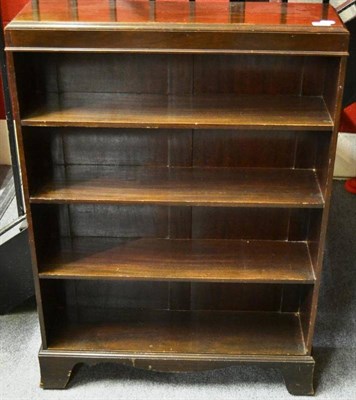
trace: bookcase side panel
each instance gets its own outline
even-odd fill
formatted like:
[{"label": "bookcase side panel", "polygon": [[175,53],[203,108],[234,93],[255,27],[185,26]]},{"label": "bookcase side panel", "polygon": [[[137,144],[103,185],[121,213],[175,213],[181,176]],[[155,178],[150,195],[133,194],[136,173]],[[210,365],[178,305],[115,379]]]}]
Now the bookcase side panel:
[{"label": "bookcase side panel", "polygon": [[[325,239],[327,228],[332,186],[333,173],[339,124],[343,91],[347,57],[343,57],[333,59],[330,65],[332,79],[326,79],[324,86],[324,97],[330,113],[334,121],[334,128],[329,146],[321,154],[317,160],[318,165],[317,172],[324,192],[325,204],[322,215],[314,215],[315,224],[311,227],[308,240],[310,252],[317,280],[313,290],[301,305],[300,310],[302,327],[309,355],[311,353],[313,337],[317,312],[318,299],[325,244]],[[327,160],[324,154],[328,154]]]},{"label": "bookcase side panel", "polygon": [[47,337],[44,322],[44,315],[42,297],[38,275],[37,260],[35,246],[35,242],[29,198],[29,190],[26,165],[26,156],[24,150],[21,125],[20,106],[23,99],[18,96],[17,82],[16,77],[17,72],[15,68],[14,57],[13,52],[7,52],[6,59],[8,68],[9,82],[12,100],[13,114],[15,121],[17,142],[23,187],[24,196],[26,211],[28,226],[29,240],[31,256],[36,299],[40,325],[42,344],[43,348],[46,348],[47,344]]}]

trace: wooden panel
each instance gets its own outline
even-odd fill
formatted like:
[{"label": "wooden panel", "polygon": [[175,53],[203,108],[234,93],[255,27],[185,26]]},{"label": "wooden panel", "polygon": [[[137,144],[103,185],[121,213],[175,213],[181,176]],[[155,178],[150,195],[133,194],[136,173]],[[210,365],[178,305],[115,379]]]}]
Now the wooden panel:
[{"label": "wooden panel", "polygon": [[80,55],[67,53],[63,56],[56,56],[58,87],[58,92],[115,93],[121,92],[126,93],[175,94],[189,94],[191,90],[191,56],[155,55],[127,54],[105,54],[101,55],[85,54]]},{"label": "wooden panel", "polygon": [[[226,167],[263,167],[290,168],[294,167],[294,159],[295,133],[288,131],[277,132],[273,131],[249,131],[227,130],[197,130],[193,132],[193,144],[194,148],[193,157],[193,165],[201,167],[215,167],[219,166]],[[303,133],[298,132],[298,135]]]},{"label": "wooden panel", "polygon": [[315,285],[285,285],[283,288],[283,292],[281,298],[281,304],[280,308],[281,312],[300,312],[300,304],[304,301],[305,293],[311,288]]},{"label": "wooden panel", "polygon": [[135,353],[163,353],[167,356],[177,354],[226,354],[230,355],[241,354],[301,355],[305,353],[303,341],[299,325],[299,318],[293,313],[270,313],[198,312],[170,311],[141,311],[110,309],[87,309],[81,309],[79,321],[62,321],[53,329],[49,339],[49,349],[76,351],[80,350],[130,352]]},{"label": "wooden panel", "polygon": [[307,239],[310,253],[311,260],[316,269],[320,269],[315,273],[319,273],[322,266],[318,261],[320,249],[320,242],[321,228],[323,213],[319,210],[310,210],[310,221]]},{"label": "wooden panel", "polygon": [[169,232],[168,237],[171,239],[188,239],[192,237],[192,207],[173,207],[168,207],[169,228]]},{"label": "wooden panel", "polygon": [[[319,133],[315,132],[314,134],[309,132],[301,132],[295,136],[296,143],[295,146],[294,159],[295,157],[294,164],[295,168],[315,168],[316,153],[317,155],[319,141],[330,135],[330,133],[324,132],[324,135],[320,135]],[[322,139],[321,136],[325,136]]]},{"label": "wooden panel", "polygon": [[[76,7],[77,2],[70,2],[68,10],[64,4],[53,2],[49,6],[46,0],[39,1],[28,6],[6,29],[6,49],[23,50],[27,48],[49,50],[71,50],[82,51],[86,49],[99,52],[107,51],[180,52],[212,52],[217,53],[240,52],[306,54],[347,54],[348,44],[347,32],[334,9],[323,5],[309,5],[287,4],[282,7],[276,3],[265,3],[261,13],[261,7],[233,5],[205,2],[194,7],[194,13],[187,2],[163,2],[147,4],[140,2],[127,8],[126,2],[116,4],[118,11],[113,14],[109,2],[102,2],[106,10],[96,4],[94,11],[92,3],[82,5],[80,12]],[[330,28],[312,26],[312,22],[328,16],[336,22]],[[89,14],[93,17],[83,23],[77,23]],[[62,29],[58,29],[58,22]]]},{"label": "wooden panel", "polygon": [[63,165],[63,149],[61,136],[43,135],[32,135],[27,133],[32,133],[32,128],[25,128],[22,136],[25,155],[26,170],[29,189],[34,190],[41,182],[50,179],[53,173],[53,163],[59,162]]},{"label": "wooden panel", "polygon": [[125,206],[99,205],[90,204],[86,205],[69,205],[70,221],[70,231],[73,236],[89,236],[96,237],[100,236],[115,237],[162,237],[164,238],[168,236],[168,213],[169,211],[167,207],[142,206]]},{"label": "wooden panel", "polygon": [[162,94],[166,93],[168,80],[167,61],[167,56],[164,55],[154,56],[155,65],[153,64],[152,56],[142,57],[136,54],[128,55],[105,55],[102,57],[94,57],[90,54],[76,55],[66,54],[65,56],[57,57],[58,69],[59,92],[94,92],[115,93],[119,92],[132,93],[151,93]]},{"label": "wooden panel", "polygon": [[26,151],[27,172],[31,181],[30,188],[37,186],[40,180],[39,175],[48,177],[53,173],[51,164],[68,165],[118,165],[133,166],[140,165],[157,166],[166,165],[177,166],[222,167],[252,167],[305,168],[309,169],[320,168],[326,160],[321,160],[316,166],[316,153],[320,157],[330,140],[330,134],[323,132],[257,131],[229,130],[194,130],[192,144],[192,132],[188,130],[176,130],[111,129],[57,128],[45,128],[41,129],[26,127],[24,131],[24,143]]},{"label": "wooden panel", "polygon": [[288,236],[289,217],[290,209],[256,208],[227,208],[205,207],[197,207],[192,209],[192,237],[208,239],[217,238],[225,239],[268,240],[287,240]]},{"label": "wooden panel", "polygon": [[303,57],[252,56],[251,55],[225,56],[218,55],[206,57],[197,55],[194,59],[194,92],[198,94],[219,93],[231,93],[261,95],[261,94],[276,95],[301,95],[300,91],[302,75]]},{"label": "wooden panel", "polygon": [[[321,95],[323,91],[325,62],[323,57],[304,57],[241,55],[202,55],[192,56],[186,55],[98,54],[84,54],[66,53],[62,55],[38,53],[30,58],[27,53],[18,53],[15,58],[17,66],[20,92],[26,91],[33,98],[33,91],[65,93],[79,92],[86,93],[126,93],[169,94],[173,95],[230,93],[260,95]],[[36,76],[34,81],[27,79],[28,76]]]},{"label": "wooden panel", "polygon": [[[281,311],[281,305],[283,301],[283,294],[285,285],[275,284],[268,284],[254,283],[250,282],[248,285],[244,283],[222,283],[215,282],[211,283],[191,283],[191,309],[194,310],[254,311]],[[298,311],[298,302],[293,311]],[[294,286],[289,284],[287,288]]]},{"label": "wooden panel", "polygon": [[49,328],[56,322],[57,318],[57,313],[58,308],[65,309],[66,303],[65,295],[66,289],[66,281],[59,282],[47,280],[45,281],[40,281],[39,285],[41,292],[41,306],[43,309],[43,318],[41,322],[44,326],[47,334],[49,332]]},{"label": "wooden panel", "polygon": [[191,282],[186,282],[171,281],[169,284],[169,310],[190,310],[191,306],[190,307],[191,297]]},{"label": "wooden panel", "polygon": [[[318,279],[317,284],[303,307],[303,318],[302,325],[305,332],[305,338],[307,349],[311,354],[312,344],[312,340],[314,331],[320,283],[320,274],[322,267],[323,256],[328,217],[331,198],[332,178],[336,149],[338,128],[342,102],[346,63],[346,57],[333,60],[329,67],[330,79],[325,82],[325,100],[328,105],[329,110],[335,121],[335,127],[330,145],[328,150],[328,157],[323,156],[327,153],[325,148],[321,153],[321,160],[325,159],[325,164],[321,166],[317,160],[319,176],[324,177],[324,182],[321,178],[321,185],[325,185],[326,206],[321,218],[319,213],[314,213],[315,218],[314,222],[320,221],[319,227],[313,229],[310,237],[313,243],[310,251],[315,254],[315,246],[318,242],[317,257],[317,262],[315,268],[315,273]],[[320,233],[315,244],[315,233],[320,229]]]},{"label": "wooden panel", "polygon": [[72,240],[68,238],[63,238],[55,249],[40,258],[40,277],[45,278],[111,279],[134,280],[160,280],[236,282],[309,283],[315,281],[306,244],[302,242],[247,241],[223,240],[184,240],[142,239],[129,241],[106,238],[76,238]]},{"label": "wooden panel", "polygon": [[37,173],[43,174],[51,168],[51,164],[102,165],[119,165],[132,166],[141,165],[152,166],[167,165],[176,166],[221,167],[259,167],[295,168],[312,169],[316,167],[316,157],[330,141],[330,133],[326,132],[260,131],[228,130],[187,130],[175,130],[115,129],[57,128],[32,128],[26,127],[24,131],[24,144],[26,149],[28,173],[37,166]]},{"label": "wooden panel", "polygon": [[316,286],[310,287],[307,291],[305,295],[302,299],[300,306],[300,318],[301,326],[307,349],[309,343],[309,353],[311,350],[311,346],[313,335],[313,331],[314,327],[313,326],[314,324],[313,319],[317,316],[317,311],[313,303],[314,299],[317,298],[318,294],[319,286],[319,281]]},{"label": "wooden panel", "polygon": [[329,130],[333,125],[324,103],[320,97],[280,96],[236,96],[232,95],[178,96],[173,96],[101,93],[65,93],[58,95],[54,93],[45,96],[41,96],[39,105],[29,112],[22,116],[22,125],[27,126],[75,126],[98,127],[185,128],[238,128],[281,129],[290,128],[304,130]]},{"label": "wooden panel", "polygon": [[310,96],[319,95],[323,93],[323,89],[326,76],[327,66],[331,59],[324,57],[304,57],[304,61],[302,81],[302,86],[301,91],[302,95]]},{"label": "wooden panel", "polygon": [[152,131],[131,129],[123,130],[101,130],[71,129],[69,132],[60,130],[63,135],[63,144],[66,164],[87,165],[123,165],[127,166],[142,165],[165,165],[189,165],[191,157],[191,132],[179,130],[170,131],[164,130],[156,130]]},{"label": "wooden panel", "polygon": [[39,26],[25,24],[27,29],[23,29],[23,25],[12,23],[5,32],[6,47],[7,51],[23,51],[27,50],[46,51],[57,51],[61,52],[76,51],[82,52],[84,48],[94,52],[101,53],[105,51],[112,52],[174,53],[195,54],[203,53],[222,54],[228,53],[237,54],[273,54],[347,56],[348,52],[348,36],[345,28],[339,28],[339,32],[325,32],[325,26],[322,31],[314,27],[308,27],[300,30],[303,34],[296,34],[288,31],[288,25],[276,32],[272,28],[253,32],[247,31],[245,27],[238,31],[235,24],[228,29],[222,23],[222,27],[227,31],[216,32],[210,24],[205,25],[203,31],[196,27],[183,24],[174,28],[171,24],[162,27],[156,26],[157,30],[149,29],[143,34],[137,26],[125,27],[119,32],[112,29],[102,30],[98,36],[97,30],[90,31],[81,29],[85,24],[63,30],[48,29],[48,26],[38,30]]},{"label": "wooden panel", "polygon": [[336,109],[337,103],[338,93],[342,87],[339,87],[338,84],[340,69],[340,63],[341,59],[335,57],[331,58],[328,64],[328,79],[325,78],[323,95],[328,111],[330,114],[333,121],[338,117],[336,114]]},{"label": "wooden panel", "polygon": [[63,132],[63,141],[66,164],[87,165],[167,165],[168,159],[168,139],[167,132],[149,132],[145,133],[140,130],[127,130],[123,132],[111,130],[96,130],[74,129],[74,131],[67,132]]},{"label": "wooden panel", "polygon": [[[156,4],[148,5],[144,2],[134,1],[129,2],[118,0],[115,3],[104,1],[94,3],[90,0],[73,1],[64,3],[51,0],[39,0],[34,4],[29,3],[16,18],[14,23],[27,22],[36,22],[37,26],[42,24],[46,25],[51,22],[60,22],[64,24],[77,26],[79,22],[86,22],[92,28],[91,23],[102,23],[107,26],[117,25],[115,29],[122,29],[120,23],[134,23],[143,28],[153,22],[160,23],[167,28],[163,23],[180,22],[181,30],[186,25],[190,24],[207,23],[213,26],[216,25],[221,28],[222,22],[226,28],[237,29],[250,28],[250,25],[261,26],[267,29],[272,25],[276,28],[297,29],[307,28],[312,31],[312,22],[321,18],[334,20],[335,24],[327,31],[339,31],[342,26],[341,20],[333,7],[320,4],[311,4],[306,7],[302,4],[286,4],[282,6],[277,3],[265,3],[262,8],[257,4],[249,4],[242,8],[237,4],[228,5],[226,1],[197,1],[193,14],[188,4],[184,1],[172,1],[168,3],[161,1]],[[117,10],[114,21],[111,14],[112,9]],[[240,21],[241,26],[236,26],[236,21]],[[321,28],[315,27],[315,31],[319,32]],[[110,22],[116,22],[116,24],[110,24]]]},{"label": "wooden panel", "polygon": [[308,232],[310,225],[310,214],[311,210],[307,209],[308,210],[302,209],[291,209],[290,212],[288,232],[288,241],[305,241],[308,236]]},{"label": "wooden panel", "polygon": [[[318,150],[316,156],[315,167],[318,180],[323,195],[325,195],[327,188],[327,182],[332,180],[332,173],[330,173],[331,169],[333,172],[333,164],[331,167],[331,162],[334,163],[334,154],[331,160],[330,155],[331,135],[319,141],[319,145]],[[337,136],[337,131],[333,134]],[[336,144],[334,141],[334,147]],[[328,177],[329,174],[331,175]]]},{"label": "wooden panel", "polygon": [[[128,308],[133,309],[138,308],[147,310],[152,309],[169,309],[169,282],[152,282],[148,281],[142,282],[130,282],[87,280],[77,280],[75,281],[65,281],[65,285],[74,284],[75,290],[75,295],[71,299],[72,305],[77,308],[79,317],[81,308],[88,307],[103,307],[102,310],[106,307],[114,308]],[[72,308],[68,304],[68,309]]]},{"label": "wooden panel", "polygon": [[[159,168],[83,166],[71,166],[65,168],[62,174],[55,174],[54,178],[40,187],[31,197],[31,203],[44,203],[48,202],[67,203],[99,202],[104,203],[121,203],[175,205],[218,206],[241,206],[302,207],[323,207],[324,202],[313,170],[247,168],[243,169],[215,168]],[[61,167],[56,167],[55,171],[60,170]]]},{"label": "wooden panel", "polygon": [[61,225],[60,213],[58,207],[51,205],[31,205],[31,212],[33,220],[33,228],[35,240],[36,251],[39,256],[48,246],[48,241],[55,240],[59,236],[61,231],[63,228]]},{"label": "wooden panel", "polygon": [[54,173],[58,176],[63,176],[63,172],[59,169],[53,171],[52,165],[113,165],[136,166],[191,166],[192,148],[192,132],[187,130],[155,130],[133,129],[95,129],[73,128],[45,128],[41,129],[26,127],[23,132],[24,144],[26,152],[26,162],[31,188],[38,186],[41,177],[48,177]]}]

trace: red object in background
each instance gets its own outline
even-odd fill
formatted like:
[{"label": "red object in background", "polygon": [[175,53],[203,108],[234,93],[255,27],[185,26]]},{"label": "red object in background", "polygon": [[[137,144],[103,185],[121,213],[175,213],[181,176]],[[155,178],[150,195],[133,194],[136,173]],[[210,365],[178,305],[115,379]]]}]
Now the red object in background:
[{"label": "red object in background", "polygon": [[19,12],[29,0],[1,0],[1,8],[2,20],[4,25],[13,19]]},{"label": "red object in background", "polygon": [[356,102],[355,102],[343,109],[341,116],[340,127],[339,131],[341,132],[352,133],[356,133]]},{"label": "red object in background", "polygon": [[349,192],[353,194],[356,194],[356,178],[354,178],[347,180],[345,183],[345,189]]}]

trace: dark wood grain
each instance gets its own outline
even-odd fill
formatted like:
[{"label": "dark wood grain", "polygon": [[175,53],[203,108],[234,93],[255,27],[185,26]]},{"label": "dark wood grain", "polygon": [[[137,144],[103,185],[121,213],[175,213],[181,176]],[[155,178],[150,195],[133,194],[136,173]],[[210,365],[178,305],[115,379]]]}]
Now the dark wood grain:
[{"label": "dark wood grain", "polygon": [[313,375],[315,362],[312,356],[305,355],[301,356],[239,355],[229,355],[215,356],[211,354],[190,355],[184,354],[173,354],[167,357],[162,353],[137,353],[133,355],[129,353],[88,351],[68,351],[48,350],[40,349],[39,358],[41,373],[41,388],[46,389],[65,389],[69,379],[74,371],[83,364],[94,366],[104,363],[117,363],[150,371],[169,372],[190,372],[224,368],[239,365],[239,366],[252,365],[262,368],[280,368],[289,392],[295,395],[313,395]]},{"label": "dark wood grain", "polygon": [[284,283],[314,283],[314,276],[307,245],[303,242],[261,241],[213,240],[184,240],[152,239],[124,240],[105,238],[63,238],[59,241],[58,248],[40,261],[40,278],[112,279],[133,280],[163,280],[194,281]]},{"label": "dark wood grain", "polygon": [[[50,93],[77,93],[81,93],[88,98],[88,93],[116,93],[138,95],[138,94],[170,96],[211,96],[232,94],[236,95],[271,96],[322,96],[328,57],[279,56],[274,54],[264,56],[251,54],[218,55],[206,54],[197,55],[183,54],[145,54],[125,53],[115,54],[109,53],[97,54],[92,52],[83,54],[74,52],[61,54],[55,53],[31,53],[21,52],[15,54],[18,84],[21,97],[21,114],[25,115],[34,104],[34,93],[39,93],[39,99],[48,97]],[[36,75],[36,80],[28,78]]]},{"label": "dark wood grain", "polygon": [[[266,26],[252,33],[250,28],[237,30],[235,26],[225,30],[222,25],[216,30],[208,25],[204,27],[187,25],[179,26],[174,30],[171,24],[146,26],[145,35],[135,25],[130,27],[124,26],[122,30],[111,29],[107,26],[98,32],[97,26],[93,26],[94,30],[82,30],[83,26],[78,25],[57,31],[49,26],[39,27],[34,24],[23,24],[9,25],[5,31],[6,39],[6,50],[17,52],[29,50],[49,52],[56,51],[63,52],[74,51],[83,52],[85,48],[96,53],[110,52],[119,53],[124,52],[128,53],[197,54],[254,54],[305,55],[309,56],[318,55],[339,57],[348,55],[348,35],[344,28],[328,31],[324,27],[322,32],[320,28],[310,27],[295,29],[295,33],[291,32],[287,24],[280,29]],[[304,35],[295,35],[297,30]],[[328,37],[326,41],[324,35]]]},{"label": "dark wood grain", "polygon": [[[92,23],[122,23],[127,22],[144,24],[148,22],[198,24],[206,23],[210,25],[222,24],[226,26],[230,25],[236,29],[241,27],[236,25],[237,22],[257,25],[282,27],[286,25],[298,27],[311,27],[312,22],[323,17],[335,20],[335,24],[332,28],[336,31],[342,27],[342,23],[333,7],[314,4],[306,6],[302,4],[286,4],[282,6],[275,3],[264,3],[262,8],[259,4],[250,3],[245,6],[218,1],[196,2],[193,14],[187,1],[158,1],[156,5],[149,2],[117,0],[113,3],[105,0],[85,0],[66,2],[59,2],[55,0],[37,0],[38,6],[30,3],[15,17],[14,22],[33,22],[38,24],[52,22],[66,22],[70,23],[85,22],[88,26]],[[112,20],[110,10],[116,10],[116,16],[115,21]],[[285,19],[281,19],[281,14],[285,14]],[[149,12],[154,9],[154,14]]]},{"label": "dark wood grain", "polygon": [[[61,236],[136,238],[207,239],[267,240],[292,241],[307,241],[311,237],[306,233],[317,229],[319,221],[310,217],[310,208],[250,207],[208,207],[135,205],[91,204],[63,204],[51,203],[43,204],[39,203],[31,205],[31,210],[34,217],[34,229],[36,236],[36,246],[42,244],[46,248],[49,239],[56,239]],[[313,209],[320,214],[323,209]]]},{"label": "dark wood grain", "polygon": [[314,363],[302,365],[287,365],[281,369],[282,373],[288,392],[293,395],[304,395],[302,396],[310,395],[314,395],[314,388],[313,384],[314,374]]},{"label": "dark wood grain", "polygon": [[[314,4],[307,7],[302,4],[288,4],[264,3],[262,8],[249,3],[246,8],[236,3],[229,7],[229,3],[199,2],[190,7],[188,2],[140,2],[116,2],[116,10],[111,9],[108,1],[101,2],[101,6],[91,2],[62,4],[56,1],[40,0],[39,6],[32,9],[30,5],[6,28],[6,48],[16,51],[26,49],[52,51],[69,50],[84,51],[89,48],[94,52],[113,51],[173,52],[214,53],[238,52],[308,54],[347,55],[347,32],[334,9],[328,5]],[[314,27],[311,23],[327,17],[336,22],[332,27]],[[114,21],[109,17],[113,10],[117,16]]]},{"label": "dark wood grain", "polygon": [[[199,94],[234,93],[242,94],[259,95],[263,94],[270,95],[302,95],[304,94],[300,87],[301,76],[304,68],[303,64],[308,57],[279,57],[275,55],[264,55],[262,60],[262,56],[241,54],[237,55],[199,55],[194,55],[194,93]],[[316,96],[323,92],[319,91]]]},{"label": "dark wood grain", "polygon": [[[232,239],[255,240],[288,240],[288,236],[290,220],[290,208],[277,208],[251,207],[247,208],[241,207],[192,207],[192,238],[217,239]],[[308,209],[302,208],[303,212],[308,212]]]},{"label": "dark wood grain", "polygon": [[293,168],[312,169],[316,168],[316,156],[330,139],[330,132],[306,131],[291,131],[259,130],[255,131],[251,130],[198,130],[193,130],[193,165],[203,167],[241,167],[270,168]]},{"label": "dark wood grain", "polygon": [[39,106],[22,117],[22,126],[58,126],[112,127],[155,128],[247,128],[260,129],[269,128],[282,129],[289,128],[305,130],[331,130],[333,123],[321,97],[281,96],[235,96],[229,95],[179,96],[168,96],[141,94],[85,93],[64,93],[62,94],[48,94],[42,98]]},{"label": "dark wood grain", "polygon": [[[283,300],[283,291],[284,285],[276,284],[247,283],[223,283],[215,282],[199,283],[193,282],[191,285],[190,310],[203,310],[207,311],[211,310],[218,311],[243,311],[274,312],[282,312],[281,304]],[[294,284],[287,284],[289,290],[293,290]],[[296,303],[293,313],[298,311],[298,306]]]},{"label": "dark wood grain", "polygon": [[245,168],[238,169],[220,168],[161,168],[81,166],[69,166],[52,180],[40,186],[38,190],[31,195],[31,203],[55,202],[60,203],[81,203],[88,202],[178,205],[213,206],[267,206],[290,207],[323,207],[324,202],[313,170]]},{"label": "dark wood grain", "polygon": [[225,312],[198,311],[194,312],[174,311],[162,311],[106,309],[85,308],[80,310],[80,318],[76,320],[63,320],[53,327],[49,339],[49,350],[92,351],[108,351],[137,353],[163,353],[167,356],[171,354],[191,354],[240,355],[244,354],[267,355],[306,355],[298,317],[295,313]]},{"label": "dark wood grain", "polygon": [[[298,313],[300,305],[315,285],[306,283],[287,283],[221,282],[197,281],[131,280],[104,279],[100,278],[88,279],[45,278],[40,280],[47,309],[50,314],[46,320],[46,326],[51,326],[59,314],[55,309],[56,305],[67,315],[78,316],[78,310],[83,307],[99,307],[103,309],[119,308],[138,309],[174,310],[187,311],[193,310],[198,311],[247,311],[270,312],[291,312]],[[176,290],[172,290],[172,284]]]},{"label": "dark wood grain", "polygon": [[322,187],[325,183],[325,198],[326,200],[325,209],[320,218],[320,214],[316,214],[315,219],[319,221],[320,225],[315,227],[311,233],[310,239],[312,244],[311,249],[312,258],[316,258],[316,271],[317,281],[313,293],[303,306],[301,310],[301,318],[303,329],[305,330],[306,346],[310,352],[312,348],[313,338],[317,313],[318,298],[321,280],[321,273],[323,264],[323,260],[329,212],[330,208],[332,184],[338,134],[338,130],[340,119],[347,59],[345,56],[331,61],[329,66],[331,76],[335,77],[328,81],[325,87],[326,100],[331,116],[335,122],[335,126],[333,132],[328,151],[328,156],[326,156],[327,150],[325,146],[318,160],[318,168]]}]

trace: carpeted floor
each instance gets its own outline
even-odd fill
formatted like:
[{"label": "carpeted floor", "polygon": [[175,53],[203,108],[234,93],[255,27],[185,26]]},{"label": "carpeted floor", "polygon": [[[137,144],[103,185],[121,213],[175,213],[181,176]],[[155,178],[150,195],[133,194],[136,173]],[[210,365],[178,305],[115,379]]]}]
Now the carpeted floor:
[{"label": "carpeted floor", "polygon": [[[162,374],[137,370],[117,365],[105,364],[90,367],[82,366],[74,376],[66,391],[44,391],[39,388],[39,370],[37,360],[37,353],[40,343],[38,323],[33,304],[28,304],[12,314],[0,317],[0,338],[1,342],[0,365],[0,400],[75,399],[85,400],[116,399],[134,400],[138,399],[151,400],[155,399],[184,400],[276,399],[280,400],[293,398],[286,390],[278,371],[248,367],[234,367],[223,370],[200,373],[180,374]],[[316,397],[321,399],[356,400],[356,197],[343,191],[343,182],[335,182],[329,228],[317,327],[314,345],[314,355],[316,359]]]}]

